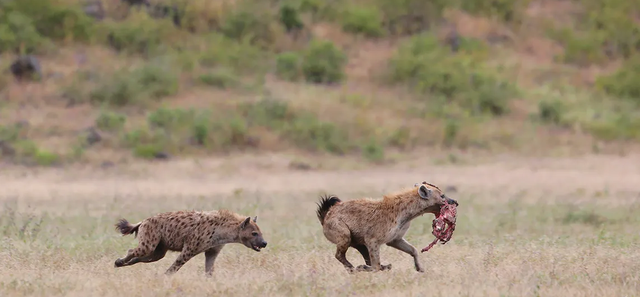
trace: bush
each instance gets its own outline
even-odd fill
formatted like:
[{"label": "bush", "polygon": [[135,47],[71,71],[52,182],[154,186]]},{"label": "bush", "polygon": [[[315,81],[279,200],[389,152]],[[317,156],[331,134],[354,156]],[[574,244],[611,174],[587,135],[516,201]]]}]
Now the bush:
[{"label": "bush", "polygon": [[89,95],[91,102],[119,106],[123,106],[131,104],[141,103],[148,99],[157,100],[177,93],[179,86],[178,78],[171,69],[151,64],[132,70],[123,70],[118,72],[91,91]]},{"label": "bush", "polygon": [[134,156],[145,159],[153,159],[161,153],[163,152],[162,148],[160,146],[152,144],[143,144],[135,146],[134,151]]},{"label": "bush", "polygon": [[390,82],[395,83],[407,83],[423,94],[428,94],[444,104],[457,106],[475,115],[484,114],[499,116],[508,112],[508,101],[519,93],[514,85],[493,75],[478,61],[462,53],[452,54],[447,48],[442,46],[434,35],[427,34],[415,37],[401,46],[397,53],[390,61]]},{"label": "bush", "polygon": [[299,147],[313,151],[326,151],[331,153],[340,155],[346,153],[350,148],[349,137],[345,131],[332,123],[320,121],[316,116],[310,113],[301,113],[295,117],[293,122],[283,128],[283,135]]},{"label": "bush", "polygon": [[362,153],[365,159],[372,162],[379,162],[383,160],[385,156],[384,147],[382,146],[377,142],[373,139],[372,139],[366,143],[362,148]]},{"label": "bush", "polygon": [[538,117],[544,122],[556,124],[561,124],[563,120],[564,106],[561,101],[557,100],[548,100],[546,101],[540,101],[538,107]]},{"label": "bush", "polygon": [[11,51],[17,52],[22,50],[25,53],[33,53],[43,44],[44,39],[37,31],[32,20],[20,12],[15,11],[11,12],[0,13],[0,52]]},{"label": "bush", "polygon": [[44,166],[49,166],[57,164],[60,160],[60,156],[57,154],[52,152],[41,150],[37,150],[34,156],[33,157],[34,161],[39,165]]},{"label": "bush", "polygon": [[225,16],[222,24],[220,30],[226,37],[243,42],[245,41],[252,45],[262,48],[269,48],[275,41],[276,37],[272,25],[273,17],[270,15],[258,15],[252,11],[260,10],[254,8],[250,11],[245,9],[240,9],[230,12]]},{"label": "bush", "polygon": [[106,34],[108,44],[116,51],[128,54],[140,54],[146,56],[150,56],[159,52],[166,44],[170,44],[178,40],[172,40],[172,36],[182,36],[177,30],[169,19],[164,19],[158,20],[152,18],[145,13],[132,10],[132,14],[123,22],[111,23],[106,26],[107,33]]},{"label": "bush", "polygon": [[565,51],[562,57],[562,61],[583,66],[603,63],[610,59],[622,58],[626,59],[635,55],[640,47],[640,26],[629,12],[639,8],[636,2],[619,0],[599,1],[592,1],[588,0],[581,3],[583,13],[579,14],[575,28],[564,28],[558,29],[552,28],[549,35],[565,47]]},{"label": "bush", "polygon": [[284,52],[286,53],[279,54],[276,59],[276,75],[282,79],[290,81],[296,81],[299,79],[301,71],[300,68],[301,59],[299,54],[294,52]]},{"label": "bush", "polygon": [[376,5],[383,14],[384,25],[391,34],[398,35],[410,35],[419,33],[428,29],[432,24],[440,19],[445,8],[452,6],[452,0],[433,0],[429,1],[419,0],[376,0]]},{"label": "bush", "polygon": [[332,123],[324,122],[318,119],[316,115],[308,112],[298,111],[291,109],[287,103],[271,99],[263,99],[255,103],[248,103],[242,104],[239,108],[241,116],[246,119],[248,124],[252,126],[265,126],[280,133],[285,138],[292,142],[301,148],[313,151],[325,151],[336,154],[343,154],[352,147],[350,140],[345,130],[340,128]]},{"label": "bush", "polygon": [[21,46],[25,53],[32,53],[48,42],[47,38],[54,40],[63,40],[88,41],[92,39],[95,27],[93,19],[82,12],[79,8],[44,0],[23,0],[19,1],[6,1],[0,2],[0,51],[10,50],[17,51]]},{"label": "bush", "polygon": [[630,99],[639,104],[640,104],[640,85],[637,83],[640,78],[640,58],[634,58],[630,60],[621,68],[616,72],[610,75],[597,78],[596,83],[597,88],[612,96],[621,98]]},{"label": "bush", "polygon": [[304,24],[301,19],[298,10],[294,6],[289,3],[286,3],[281,5],[279,12],[279,18],[280,22],[285,28],[287,32],[290,32],[303,29],[304,28]]},{"label": "bush", "polygon": [[267,63],[265,63],[269,57],[269,53],[257,47],[244,43],[239,43],[227,37],[218,34],[214,34],[205,37],[207,48],[204,52],[200,48],[195,48],[191,51],[185,52],[184,55],[190,58],[195,56],[197,60],[198,65],[205,68],[213,68],[222,67],[230,70],[238,74],[254,75],[265,70]]},{"label": "bush", "polygon": [[521,1],[523,0],[476,0],[474,1],[461,1],[461,8],[470,13],[490,17],[494,17],[503,22],[510,23],[519,23],[522,19],[524,11],[528,6],[529,0]]},{"label": "bush", "polygon": [[342,27],[345,32],[360,34],[369,37],[379,37],[383,35],[382,20],[382,14],[375,6],[363,7],[352,6],[344,11],[342,19]]},{"label": "bush", "polygon": [[195,110],[193,109],[183,109],[179,108],[173,109],[161,107],[148,114],[147,118],[147,122],[151,128],[157,128],[167,130],[172,130],[181,127],[186,127],[192,122],[196,115]]},{"label": "bush", "polygon": [[312,40],[303,55],[303,59],[301,67],[303,75],[308,82],[317,83],[334,83],[342,81],[345,75],[344,71],[347,61],[347,56],[330,41]]},{"label": "bush", "polygon": [[96,126],[100,129],[104,131],[109,131],[113,132],[122,130],[126,121],[126,116],[122,114],[113,112],[106,111],[101,113],[96,120]]},{"label": "bush", "polygon": [[624,112],[619,114],[618,114],[611,119],[605,119],[593,122],[587,125],[588,130],[596,137],[605,140],[640,140],[640,116]]},{"label": "bush", "polygon": [[203,84],[223,89],[225,89],[239,85],[239,79],[230,71],[223,68],[220,68],[205,74],[203,74],[198,77],[198,81]]}]

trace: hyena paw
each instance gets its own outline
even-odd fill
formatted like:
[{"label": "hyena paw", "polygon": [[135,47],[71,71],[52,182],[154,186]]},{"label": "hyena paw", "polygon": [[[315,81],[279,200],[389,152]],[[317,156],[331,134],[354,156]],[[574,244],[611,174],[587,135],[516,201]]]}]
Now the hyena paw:
[{"label": "hyena paw", "polygon": [[383,271],[387,270],[391,270],[392,266],[392,264],[389,264],[385,265],[381,265],[381,270]]},{"label": "hyena paw", "polygon": [[122,259],[118,259],[116,260],[115,261],[115,267],[122,267],[124,264],[124,260]]},{"label": "hyena paw", "polygon": [[359,265],[356,269],[356,271],[361,272],[370,272],[374,270],[372,266],[366,265]]}]

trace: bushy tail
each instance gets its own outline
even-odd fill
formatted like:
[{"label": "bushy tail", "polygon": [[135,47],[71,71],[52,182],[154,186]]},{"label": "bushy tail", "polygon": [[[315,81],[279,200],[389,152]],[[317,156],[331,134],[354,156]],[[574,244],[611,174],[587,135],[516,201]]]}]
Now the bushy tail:
[{"label": "bushy tail", "polygon": [[137,224],[133,225],[129,223],[126,219],[123,218],[118,221],[115,225],[116,229],[124,235],[128,235],[134,233],[134,237],[137,237],[138,229],[141,224],[141,222]]},{"label": "bushy tail", "polygon": [[326,215],[332,206],[342,201],[337,197],[335,196],[321,196],[320,202],[318,203],[317,216],[322,226],[324,224],[324,220]]}]

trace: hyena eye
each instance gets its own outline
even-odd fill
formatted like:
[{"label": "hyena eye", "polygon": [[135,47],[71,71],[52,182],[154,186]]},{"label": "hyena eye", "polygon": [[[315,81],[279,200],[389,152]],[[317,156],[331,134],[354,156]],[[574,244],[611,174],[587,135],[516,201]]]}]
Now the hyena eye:
[{"label": "hyena eye", "polygon": [[256,231],[252,232],[253,237],[254,236],[258,236],[258,232],[254,232]]}]

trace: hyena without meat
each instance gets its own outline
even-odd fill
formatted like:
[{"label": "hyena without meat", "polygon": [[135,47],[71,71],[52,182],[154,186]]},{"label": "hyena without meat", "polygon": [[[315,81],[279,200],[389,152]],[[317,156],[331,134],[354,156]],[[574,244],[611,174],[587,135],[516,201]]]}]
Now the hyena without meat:
[{"label": "hyena without meat", "polygon": [[126,256],[115,261],[115,267],[129,266],[140,262],[149,263],[157,261],[163,258],[167,251],[176,251],[181,253],[165,273],[168,275],[175,273],[188,261],[195,256],[203,252],[205,253],[205,272],[208,276],[212,275],[214,262],[223,247],[230,243],[239,243],[258,252],[267,245],[257,224],[257,218],[245,217],[227,210],[205,212],[199,211],[179,211],[162,213],[148,218],[134,225],[130,224],[126,219],[121,219],[116,225],[116,229],[124,235],[133,234],[138,239],[139,243],[137,247],[129,250]]}]

